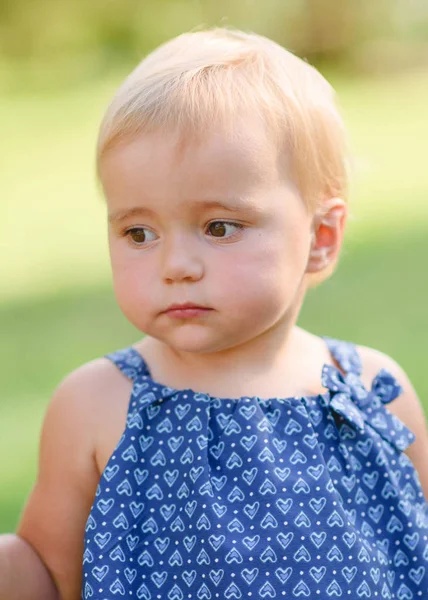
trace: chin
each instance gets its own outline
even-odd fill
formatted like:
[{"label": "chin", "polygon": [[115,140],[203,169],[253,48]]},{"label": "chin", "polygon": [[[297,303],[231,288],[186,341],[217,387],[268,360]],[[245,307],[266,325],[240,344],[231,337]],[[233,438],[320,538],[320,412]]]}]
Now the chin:
[{"label": "chin", "polygon": [[211,332],[198,330],[195,326],[192,331],[190,326],[183,326],[180,331],[176,331],[170,335],[160,336],[154,336],[170,347],[178,351],[184,352],[206,354],[217,352],[234,345],[233,342],[225,343],[225,336],[220,336]]}]

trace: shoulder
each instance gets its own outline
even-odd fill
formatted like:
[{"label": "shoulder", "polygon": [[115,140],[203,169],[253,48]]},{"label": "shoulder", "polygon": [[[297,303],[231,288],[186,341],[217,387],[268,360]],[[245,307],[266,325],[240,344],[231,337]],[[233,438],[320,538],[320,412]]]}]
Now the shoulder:
[{"label": "shoulder", "polygon": [[356,348],[361,358],[362,364],[362,380],[366,388],[370,389],[373,380],[381,369],[385,369],[395,378],[402,388],[402,393],[395,399],[387,405],[389,410],[392,412],[401,420],[417,435],[418,431],[425,434],[425,417],[422,405],[414,388],[408,376],[402,367],[392,357],[378,350],[365,346],[358,345]]},{"label": "shoulder", "polygon": [[53,393],[48,407],[46,416],[52,420],[65,418],[72,422],[78,421],[82,424],[95,425],[99,418],[101,410],[107,409],[114,398],[132,387],[132,382],[122,375],[112,362],[106,358],[102,357],[83,364],[72,371],[61,380]]},{"label": "shoulder", "polygon": [[[386,369],[398,382],[404,390],[400,395],[387,405],[388,410],[399,418],[415,435],[416,439],[405,452],[420,469],[426,469],[428,464],[428,434],[426,417],[422,404],[412,383],[403,368],[389,355],[369,347],[357,345],[356,347],[362,362],[362,380],[366,388],[370,389],[372,381],[381,369]],[[428,470],[426,480],[426,492],[428,496]]]},{"label": "shoulder", "polygon": [[45,418],[45,426],[49,426],[50,430],[66,427],[79,435],[79,444],[81,451],[92,454],[100,472],[104,469],[105,456],[112,449],[119,438],[125,425],[128,406],[133,384],[110,360],[104,357],[100,357],[81,365],[65,376],[53,393]]},{"label": "shoulder", "polygon": [[401,404],[405,402],[414,404],[416,402],[422,408],[414,388],[409,378],[404,370],[397,361],[388,355],[376,349],[360,345],[356,345],[357,351],[361,359],[362,365],[362,379],[367,387],[371,386],[372,381],[382,368],[386,370],[394,376],[403,389],[403,393],[392,402],[390,406]]},{"label": "shoulder", "polygon": [[81,408],[91,408],[103,399],[107,399],[114,395],[115,391],[120,391],[132,388],[132,382],[120,372],[118,368],[108,359],[104,357],[100,357],[83,364],[78,367],[65,376],[54,391],[52,401],[60,404],[64,403]]}]

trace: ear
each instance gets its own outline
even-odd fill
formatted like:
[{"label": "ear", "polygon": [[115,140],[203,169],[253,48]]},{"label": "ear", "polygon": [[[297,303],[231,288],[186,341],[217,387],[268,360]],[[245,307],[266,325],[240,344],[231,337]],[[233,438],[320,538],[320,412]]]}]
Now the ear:
[{"label": "ear", "polygon": [[342,199],[336,198],[332,198],[322,204],[320,208],[315,214],[313,219],[311,236],[312,242],[306,270],[309,273],[319,272],[336,263],[338,258],[342,243],[347,217],[347,205]]}]

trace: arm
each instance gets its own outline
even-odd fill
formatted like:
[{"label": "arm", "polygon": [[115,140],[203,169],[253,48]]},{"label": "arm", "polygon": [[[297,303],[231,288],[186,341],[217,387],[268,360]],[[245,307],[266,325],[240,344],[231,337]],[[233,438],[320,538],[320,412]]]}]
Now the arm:
[{"label": "arm", "polygon": [[[17,536],[10,534],[0,536],[0,600],[34,600],[39,598],[45,600],[59,600],[58,591],[48,571],[40,558],[31,546]],[[21,576],[25,572],[25,581]]]},{"label": "arm", "polygon": [[376,350],[363,346],[357,346],[363,362],[363,382],[370,390],[371,382],[381,368],[387,369],[398,381],[403,389],[403,393],[387,405],[388,410],[401,420],[415,435],[416,439],[404,452],[411,460],[418,474],[425,497],[428,502],[428,435],[427,422],[422,405],[412,384],[403,369],[391,357]]},{"label": "arm", "polygon": [[41,433],[38,477],[20,519],[16,536],[1,537],[0,554],[0,600],[78,600],[80,596],[84,529],[99,478],[94,458],[95,450],[94,438],[96,395],[90,392],[96,369],[89,363],[68,376],[55,391],[47,411]]}]

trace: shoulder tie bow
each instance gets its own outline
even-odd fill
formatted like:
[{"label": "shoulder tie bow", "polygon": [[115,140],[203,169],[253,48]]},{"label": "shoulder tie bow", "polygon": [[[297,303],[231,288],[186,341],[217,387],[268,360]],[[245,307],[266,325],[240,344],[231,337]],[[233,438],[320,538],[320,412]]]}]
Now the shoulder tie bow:
[{"label": "shoulder tie bow", "polygon": [[385,405],[392,401],[403,392],[402,387],[391,373],[385,369],[381,369],[374,379],[370,391],[365,388],[358,374],[351,371],[345,375],[335,366],[326,364],[323,368],[322,375],[322,382],[324,387],[328,388],[330,395],[328,403],[332,410],[339,414],[358,430],[364,432],[367,424],[374,429],[387,441],[401,451],[405,450],[416,438],[415,434],[395,415],[387,409]]}]

